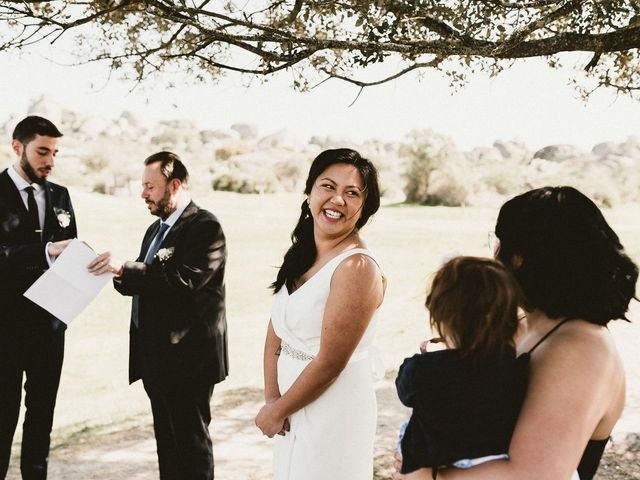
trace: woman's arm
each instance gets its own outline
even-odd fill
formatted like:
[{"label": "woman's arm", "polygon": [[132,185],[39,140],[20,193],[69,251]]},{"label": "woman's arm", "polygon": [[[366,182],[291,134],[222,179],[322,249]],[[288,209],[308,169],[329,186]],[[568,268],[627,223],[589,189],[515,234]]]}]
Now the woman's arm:
[{"label": "woman's arm", "polygon": [[268,326],[267,332],[265,340],[263,365],[264,371],[264,390],[265,402],[269,403],[277,400],[280,396],[277,373],[277,363],[281,340],[276,334],[273,328],[272,322],[270,319]]},{"label": "woman's arm", "polygon": [[[453,468],[440,471],[438,477],[444,480],[537,480],[544,478],[561,480],[570,479],[580,460],[586,445],[601,421],[624,392],[624,375],[616,350],[605,328],[579,321],[575,321],[551,337],[534,352],[527,395],[510,444],[508,461],[493,461],[466,470]],[[424,469],[409,475],[396,477],[405,480],[431,480],[431,470]]]},{"label": "woman's arm", "polygon": [[[280,352],[281,340],[276,334],[271,319],[268,325],[267,333],[265,341],[263,365],[264,373],[264,387],[265,405],[274,402],[281,396],[279,388],[277,372],[277,364],[278,356]],[[277,434],[284,435],[289,429],[289,424],[287,419],[285,419],[281,429]]]},{"label": "woman's arm", "polygon": [[256,418],[256,423],[266,436],[271,437],[280,431],[286,418],[320,396],[335,380],[345,367],[363,335],[376,309],[383,299],[383,285],[379,268],[371,258],[365,255],[353,255],[340,264],[332,276],[330,292],[327,301],[323,320],[319,353],[306,367],[287,392],[274,402],[264,405]]}]

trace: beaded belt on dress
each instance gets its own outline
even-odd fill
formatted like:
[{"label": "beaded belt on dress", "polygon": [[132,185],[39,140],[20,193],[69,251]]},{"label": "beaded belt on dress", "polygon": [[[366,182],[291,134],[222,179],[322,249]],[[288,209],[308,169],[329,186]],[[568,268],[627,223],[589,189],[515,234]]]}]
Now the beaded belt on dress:
[{"label": "beaded belt on dress", "polygon": [[295,359],[300,360],[312,360],[316,357],[293,347],[284,341],[281,341],[281,352]]}]

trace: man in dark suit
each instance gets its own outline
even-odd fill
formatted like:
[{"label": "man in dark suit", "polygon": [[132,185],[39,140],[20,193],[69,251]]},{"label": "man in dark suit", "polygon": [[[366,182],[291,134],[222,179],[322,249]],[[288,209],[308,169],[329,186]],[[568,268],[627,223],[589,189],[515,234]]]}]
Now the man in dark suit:
[{"label": "man in dark suit", "polygon": [[133,382],[141,378],[151,403],[161,480],[208,480],[214,478],[212,446],[208,430],[210,419],[210,401],[214,384],[224,380],[228,373],[227,332],[225,312],[224,272],[226,260],[225,236],[215,215],[193,203],[188,196],[188,172],[178,156],[170,152],[159,152],[146,159],[142,183],[142,196],[151,214],[161,218],[149,227],[144,237],[139,256],[135,262],[121,263],[108,252],[101,254],[89,266],[89,270],[98,275],[107,272],[115,273],[114,286],[121,294],[133,296],[130,335],[129,379]]},{"label": "man in dark suit", "polygon": [[69,194],[66,188],[46,180],[54,166],[58,139],[62,135],[53,123],[41,117],[30,116],[18,123],[13,133],[12,149],[16,156],[16,162],[0,174],[0,455],[0,479],[4,479],[8,469],[12,442],[20,411],[23,374],[27,377],[24,387],[26,408],[23,430],[20,468],[24,480],[46,479],[51,428],[63,360],[65,324],[23,296],[23,294],[77,235],[75,218]]}]

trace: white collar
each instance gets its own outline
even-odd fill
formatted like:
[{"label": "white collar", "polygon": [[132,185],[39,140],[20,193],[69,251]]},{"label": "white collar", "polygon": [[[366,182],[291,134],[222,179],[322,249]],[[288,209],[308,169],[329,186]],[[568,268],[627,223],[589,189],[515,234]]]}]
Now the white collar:
[{"label": "white collar", "polygon": [[172,227],[180,217],[186,209],[189,204],[191,200],[188,195],[184,195],[179,198],[178,202],[178,206],[174,212],[165,220],[162,220],[162,223],[166,224],[170,227]]},{"label": "white collar", "polygon": [[34,193],[36,193],[43,187],[36,183],[30,183],[27,181],[16,171],[15,166],[11,165],[7,170],[10,177],[16,186],[19,191],[21,191],[30,186],[34,188]]}]

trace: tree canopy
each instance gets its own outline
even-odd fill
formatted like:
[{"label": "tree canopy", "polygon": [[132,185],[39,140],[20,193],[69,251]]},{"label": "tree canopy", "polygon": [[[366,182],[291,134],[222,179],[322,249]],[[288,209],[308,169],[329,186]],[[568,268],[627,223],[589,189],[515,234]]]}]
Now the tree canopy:
[{"label": "tree canopy", "polygon": [[[302,90],[330,78],[337,78],[362,87],[386,82],[413,71],[432,68],[443,71],[454,84],[463,83],[468,73],[478,70],[496,74],[522,58],[545,57],[551,67],[558,67],[562,52],[588,52],[575,78],[584,95],[604,86],[636,97],[640,91],[640,0],[377,0],[373,1],[281,0],[176,0],[91,0],[67,1],[8,0],[0,2],[0,51],[12,49],[27,50],[41,42],[55,43],[63,36],[73,36],[77,42],[78,61],[106,61],[114,69],[139,82],[156,73],[178,68],[201,80],[215,79],[229,70],[263,78],[286,69],[294,74],[294,87]],[[367,67],[382,63],[395,67],[393,74],[372,79]]]}]

